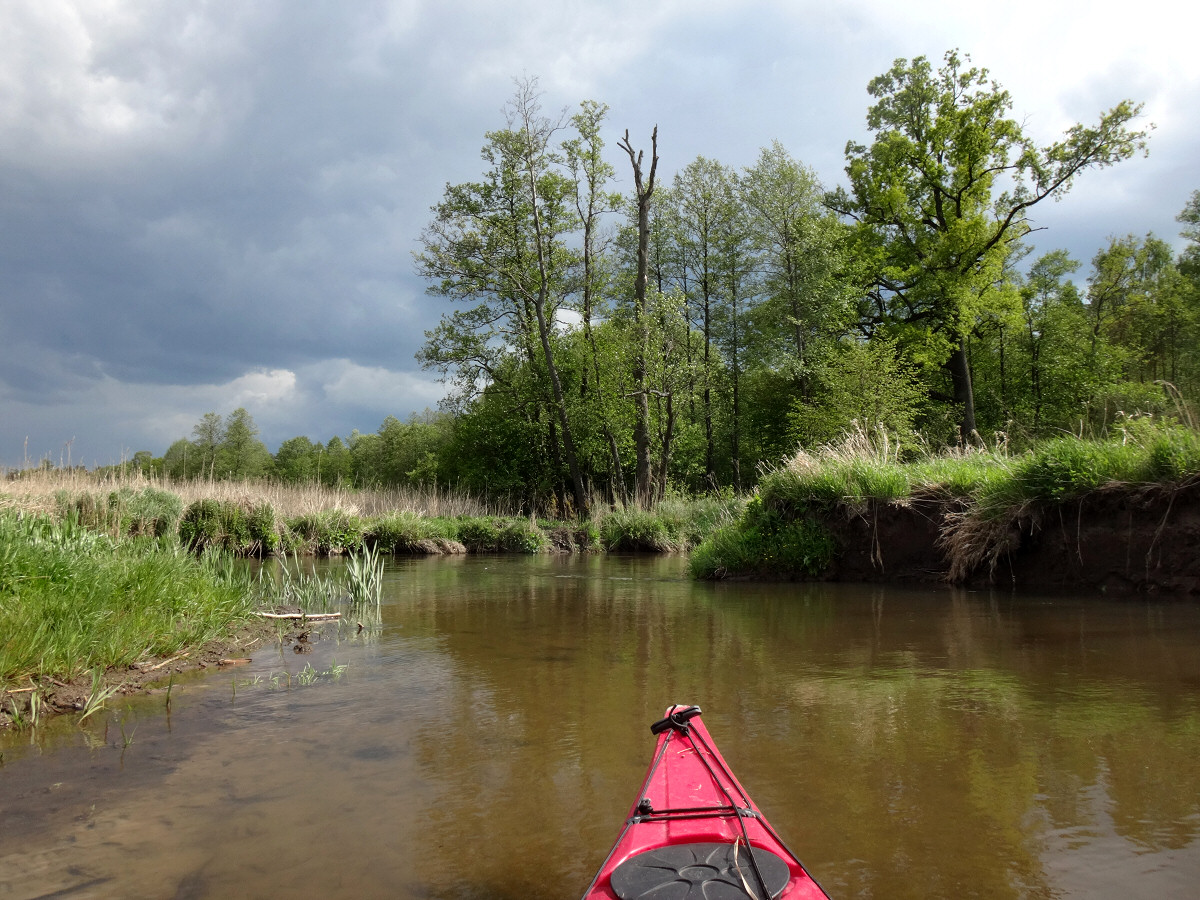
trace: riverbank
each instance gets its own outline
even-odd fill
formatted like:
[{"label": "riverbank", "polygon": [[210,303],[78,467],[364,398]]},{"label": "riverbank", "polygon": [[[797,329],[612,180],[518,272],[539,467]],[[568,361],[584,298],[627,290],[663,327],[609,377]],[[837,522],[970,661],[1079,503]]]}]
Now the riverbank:
[{"label": "riverbank", "polygon": [[761,481],[760,493],[737,522],[718,531],[692,554],[691,569],[696,578],[730,577],[830,581],[926,582],[1040,588],[1200,594],[1200,435],[1184,428],[1149,428],[1102,442],[1065,438],[1016,456],[986,450],[904,464],[871,448],[832,448],[820,456],[800,454]]},{"label": "riverbank", "polygon": [[369,548],[391,555],[429,555],[471,553],[606,552],[688,552],[717,528],[738,518],[747,501],[733,496],[664,499],[648,509],[595,502],[591,516],[584,521],[562,521],[512,513],[474,498],[436,490],[359,490],[312,485],[292,486],[269,482],[173,481],[157,479],[97,477],[78,472],[17,472],[0,491],[0,509],[39,513],[61,522],[69,520],[115,539],[148,536],[174,541],[191,550],[217,549],[242,557],[289,555],[334,556]]},{"label": "riverbank", "polygon": [[[145,536],[114,539],[70,520],[58,521],[41,514],[0,510],[0,721],[0,726],[34,727],[47,715],[72,711],[86,718],[116,694],[136,691],[190,669],[239,665],[253,647],[299,641],[310,625],[302,613],[324,612],[334,605],[369,623],[379,598],[382,561],[369,551],[355,556],[337,577],[308,574],[283,564],[257,574],[223,554],[190,554],[168,539]],[[262,610],[285,610],[265,618]]]}]

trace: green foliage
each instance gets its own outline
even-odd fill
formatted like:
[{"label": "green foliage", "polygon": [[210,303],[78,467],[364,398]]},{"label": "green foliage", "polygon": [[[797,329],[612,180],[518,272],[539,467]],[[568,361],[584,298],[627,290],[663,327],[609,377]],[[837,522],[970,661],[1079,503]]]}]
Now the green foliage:
[{"label": "green foliage", "polygon": [[255,555],[262,555],[274,553],[280,546],[280,527],[277,521],[274,508],[268,503],[264,502],[249,508],[246,513],[246,525],[250,541],[258,548]]},{"label": "green foliage", "polygon": [[341,509],[333,509],[289,519],[286,527],[307,551],[321,555],[333,555],[357,551],[363,543],[365,529],[362,519]]},{"label": "green foliage", "polygon": [[1200,433],[1190,429],[1173,428],[1159,431],[1143,444],[1148,454],[1147,481],[1174,483],[1195,479],[1200,473]]},{"label": "green foliage", "polygon": [[550,542],[535,521],[521,518],[507,519],[487,517],[462,517],[457,522],[458,540],[472,553],[537,553],[546,548]]},{"label": "green foliage", "polygon": [[833,534],[816,517],[806,514],[791,516],[754,498],[747,506],[740,521],[720,529],[694,551],[689,561],[689,568],[693,577],[710,579],[730,576],[765,575],[796,578],[817,577],[831,564],[837,548]]},{"label": "green foliage", "polygon": [[13,679],[34,673],[65,678],[87,671],[129,664],[141,658],[171,655],[183,647],[201,644],[223,630],[230,622],[249,613],[253,601],[247,579],[232,570],[217,571],[191,556],[145,541],[114,541],[76,524],[4,512],[0,514],[0,628],[0,679]]},{"label": "green foliage", "polygon": [[981,69],[969,67],[969,60],[951,50],[937,71],[925,57],[896,60],[890,71],[872,80],[867,90],[876,101],[866,117],[874,138],[870,146],[851,142],[846,147],[850,191],[839,190],[829,198],[832,205],[855,221],[853,250],[865,284],[864,325],[889,329],[913,360],[934,369],[945,365],[955,402],[962,405],[964,440],[976,429],[970,364],[966,349],[967,338],[988,318],[1009,319],[1019,300],[1004,271],[1018,242],[1031,231],[1030,209],[1048,197],[1061,197],[1084,170],[1108,167],[1145,148],[1146,132],[1129,129],[1141,107],[1126,100],[1103,114],[1096,126],[1073,125],[1061,141],[1043,149],[1026,137],[1018,120],[1011,118],[1012,98]]},{"label": "green foliage", "polygon": [[654,512],[636,507],[615,508],[603,517],[600,524],[601,543],[609,552],[671,552],[683,549],[685,545],[678,531],[677,523],[663,518]]},{"label": "green foliage", "polygon": [[926,391],[913,368],[903,360],[895,343],[881,336],[869,342],[843,341],[827,360],[817,375],[819,385],[814,402],[798,401],[788,416],[793,445],[808,447],[832,440],[854,427],[872,434],[882,429],[907,444],[914,444],[916,437],[914,425],[924,406]]},{"label": "green foliage", "polygon": [[200,552],[210,546],[215,546],[221,544],[221,506],[219,501],[212,499],[203,499],[194,502],[187,508],[182,517],[179,528],[180,542],[189,550]]},{"label": "green foliage", "polygon": [[176,494],[149,487],[136,490],[127,486],[103,495],[85,493],[74,495],[62,490],[55,496],[59,517],[71,517],[84,527],[106,532],[115,536],[164,538],[175,534],[182,512],[182,501]]},{"label": "green foliage", "polygon": [[899,463],[867,457],[814,459],[801,452],[787,465],[765,475],[759,484],[762,503],[770,508],[791,511],[810,509],[831,510],[841,505],[855,505],[870,501],[891,501],[910,496],[912,487],[909,469]]},{"label": "green foliage", "polygon": [[456,529],[453,523],[447,520],[430,518],[413,513],[398,513],[369,521],[365,526],[364,541],[384,553],[401,554],[426,552],[428,542],[438,543],[456,540]]},{"label": "green foliage", "polygon": [[368,546],[350,555],[346,565],[346,583],[352,609],[372,605],[377,607],[381,603],[384,563],[376,549]]},{"label": "green foliage", "polygon": [[204,499],[193,502],[185,511],[179,525],[179,542],[189,551],[199,554],[209,550],[219,550],[238,556],[261,556],[276,551],[280,545],[280,532],[273,507],[268,503],[255,504]]}]

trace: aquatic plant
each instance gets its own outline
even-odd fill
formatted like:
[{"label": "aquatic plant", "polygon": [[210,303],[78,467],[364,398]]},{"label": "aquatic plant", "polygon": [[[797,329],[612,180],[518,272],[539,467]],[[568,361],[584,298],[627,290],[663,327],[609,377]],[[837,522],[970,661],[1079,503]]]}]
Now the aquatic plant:
[{"label": "aquatic plant", "polygon": [[381,601],[384,566],[384,561],[373,547],[366,547],[348,557],[346,566],[347,588],[352,607],[378,605]]},{"label": "aquatic plant", "polygon": [[98,668],[92,671],[92,682],[90,694],[85,703],[83,711],[79,721],[81,723],[93,714],[103,708],[107,700],[116,693],[121,685],[104,685],[103,680],[103,671]]}]

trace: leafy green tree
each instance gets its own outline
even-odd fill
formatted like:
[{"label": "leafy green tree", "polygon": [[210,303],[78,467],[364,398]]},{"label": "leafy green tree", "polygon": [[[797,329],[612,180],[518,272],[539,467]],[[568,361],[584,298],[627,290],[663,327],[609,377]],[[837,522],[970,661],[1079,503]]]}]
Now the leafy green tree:
[{"label": "leafy green tree", "polygon": [[806,447],[833,440],[848,431],[858,429],[873,437],[881,431],[903,443],[912,443],[915,438],[915,425],[926,402],[926,390],[913,366],[905,361],[895,342],[881,336],[868,341],[847,339],[841,342],[821,373],[821,383],[814,402],[798,401],[791,412],[790,422],[795,442]]},{"label": "leafy green tree", "polygon": [[[746,254],[737,239],[741,217],[735,198],[732,172],[719,162],[699,156],[676,174],[669,197],[672,207],[673,236],[678,246],[676,254],[679,264],[675,270],[676,283],[686,299],[689,324],[700,336],[700,358],[697,367],[698,393],[705,438],[705,477],[714,486],[717,478],[717,439],[714,424],[714,386],[721,363],[717,338],[719,313],[730,283],[740,287],[744,284]],[[729,266],[729,253],[739,249],[741,268]]]},{"label": "leafy green tree", "polygon": [[320,444],[316,444],[317,454],[317,462],[316,477],[319,482],[328,486],[336,486],[351,483],[353,470],[350,449],[342,439],[335,435],[322,448]]},{"label": "leafy green tree", "polygon": [[831,205],[855,222],[853,248],[864,268],[863,319],[866,328],[882,327],[896,335],[920,363],[946,367],[961,417],[961,436],[968,439],[977,426],[968,339],[985,312],[1012,307],[1015,297],[1004,281],[1005,264],[1020,240],[1033,230],[1029,210],[1049,197],[1062,197],[1082,171],[1110,166],[1145,147],[1146,132],[1129,128],[1142,107],[1124,100],[1102,115],[1095,126],[1073,125],[1057,143],[1039,148],[1009,114],[1013,104],[1008,92],[952,50],[936,72],[926,58],[898,59],[888,72],[870,81],[868,91],[877,101],[868,111],[867,123],[874,136],[870,146],[851,141],[846,148],[850,192],[840,189],[830,196]]},{"label": "leafy green tree", "polygon": [[305,436],[299,436],[285,440],[281,443],[274,457],[274,473],[284,482],[296,484],[306,484],[317,480],[318,445]]},{"label": "leafy green tree", "polygon": [[199,468],[198,456],[191,442],[185,438],[181,438],[172,443],[164,455],[163,460],[164,474],[173,479],[184,479],[193,477]]},{"label": "leafy green tree", "polygon": [[756,350],[765,363],[788,368],[802,388],[815,360],[819,360],[826,346],[845,333],[853,314],[849,284],[840,276],[845,266],[845,228],[824,205],[824,191],[813,171],[795,159],[777,141],[762,150],[756,164],[744,170],[737,183],[758,257],[757,266],[761,279],[762,300],[756,312],[756,329],[765,339]]},{"label": "leafy green tree", "polygon": [[434,208],[435,218],[421,235],[422,251],[416,255],[418,272],[432,282],[429,292],[473,306],[444,317],[419,354],[422,364],[452,375],[462,397],[470,398],[483,385],[501,378],[511,355],[518,354],[539,377],[532,384],[538,391],[538,407],[551,411],[552,420],[546,425],[551,452],[566,463],[576,511],[586,511],[587,500],[556,358],[553,325],[570,289],[569,276],[576,257],[569,241],[576,225],[572,202],[574,189],[551,142],[563,123],[543,115],[534,81],[521,81],[507,108],[507,128],[488,134],[482,157],[488,165],[483,181],[447,187],[443,201]]},{"label": "leafy green tree", "polygon": [[1195,190],[1191,195],[1186,205],[1176,219],[1185,226],[1180,234],[1187,239],[1188,243],[1181,256],[1179,263],[1180,271],[1195,285],[1200,284],[1200,190]]},{"label": "leafy green tree", "polygon": [[232,479],[240,479],[260,477],[267,474],[272,464],[272,457],[263,443],[257,439],[259,430],[252,417],[244,408],[238,408],[224,419],[222,432],[223,438],[218,448],[215,467],[218,475]]},{"label": "leafy green tree", "polygon": [[196,457],[193,464],[195,468],[189,470],[188,475],[198,474],[210,478],[214,477],[216,461],[219,449],[225,438],[225,423],[216,412],[207,412],[193,429],[192,451]]},{"label": "leafy green tree", "polygon": [[611,379],[605,377],[604,368],[614,363],[610,354],[603,354],[595,333],[596,315],[608,312],[606,293],[612,289],[612,262],[607,250],[610,243],[603,230],[605,218],[621,206],[620,194],[606,190],[616,171],[604,160],[601,128],[609,107],[592,101],[584,101],[572,121],[577,136],[563,142],[566,165],[570,173],[580,241],[575,289],[583,334],[592,366],[581,375],[581,391],[589,401],[582,415],[598,421],[609,457],[610,480],[616,497],[624,501],[628,496],[623,475],[619,442],[613,422],[619,416],[617,398],[608,388]]},{"label": "leafy green tree", "polygon": [[132,470],[140,472],[143,476],[150,476],[161,474],[163,470],[163,459],[156,459],[150,451],[142,450],[134,453],[130,461],[130,465]]},{"label": "leafy green tree", "polygon": [[1091,319],[1091,342],[1094,355],[1104,340],[1118,350],[1124,360],[1125,379],[1132,382],[1167,381],[1191,385],[1195,379],[1197,312],[1188,292],[1185,277],[1176,265],[1172,249],[1167,243],[1150,234],[1142,240],[1131,235],[1111,239],[1108,247],[1100,251],[1093,260],[1093,271],[1088,283],[1088,308]]}]

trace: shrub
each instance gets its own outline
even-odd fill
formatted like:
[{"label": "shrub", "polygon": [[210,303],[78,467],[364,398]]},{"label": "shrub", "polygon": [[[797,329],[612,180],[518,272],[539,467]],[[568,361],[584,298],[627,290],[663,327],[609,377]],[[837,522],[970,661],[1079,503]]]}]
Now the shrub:
[{"label": "shrub", "polygon": [[485,517],[460,517],[457,522],[457,530],[458,538],[471,553],[490,553],[499,552],[499,529],[498,520]]},{"label": "shrub", "polygon": [[617,507],[604,516],[600,525],[601,540],[606,550],[618,552],[636,552],[640,551],[661,552],[670,552],[683,549],[683,542],[671,526],[667,519],[655,512],[633,507]]},{"label": "shrub", "polygon": [[443,519],[428,518],[412,512],[402,512],[370,521],[364,528],[364,542],[383,552],[394,554],[450,552],[462,552],[462,547],[456,541],[456,529],[453,522]]},{"label": "shrub", "polygon": [[246,526],[250,540],[255,546],[257,555],[265,555],[274,553],[280,547],[280,529],[278,525],[274,508],[268,503],[264,502],[249,509],[246,515]]},{"label": "shrub", "polygon": [[362,546],[364,535],[364,527],[361,519],[341,509],[333,509],[314,514],[297,517],[288,522],[288,528],[300,541],[302,546],[320,555],[332,555],[355,551]]},{"label": "shrub", "polygon": [[179,527],[179,538],[184,547],[193,552],[199,552],[209,546],[219,545],[222,533],[220,502],[214,499],[201,499],[190,504],[182,516]]},{"label": "shrub", "polygon": [[482,517],[462,517],[457,522],[457,538],[471,553],[537,553],[549,544],[547,536],[535,522],[523,518],[505,519]]},{"label": "shrub", "polygon": [[720,578],[730,575],[768,574],[785,577],[817,577],[828,568],[836,551],[836,542],[831,532],[816,518],[806,513],[793,517],[767,506],[759,499],[751,500],[739,522],[720,528],[693,552],[689,565],[692,576],[700,578]]},{"label": "shrub", "polygon": [[192,503],[184,513],[179,525],[179,538],[182,545],[192,552],[201,553],[207,549],[222,550],[238,556],[258,556],[275,552],[280,546],[280,537],[274,511],[270,504],[264,503],[255,506],[248,503],[202,499]]}]

